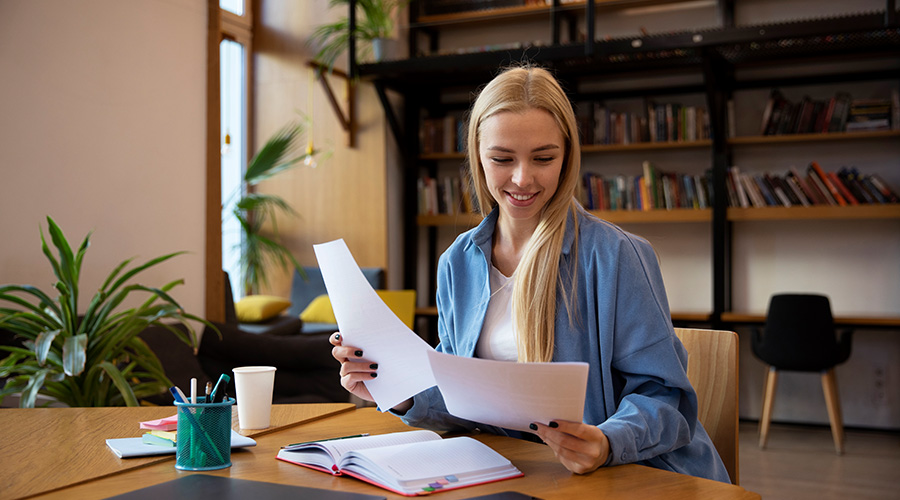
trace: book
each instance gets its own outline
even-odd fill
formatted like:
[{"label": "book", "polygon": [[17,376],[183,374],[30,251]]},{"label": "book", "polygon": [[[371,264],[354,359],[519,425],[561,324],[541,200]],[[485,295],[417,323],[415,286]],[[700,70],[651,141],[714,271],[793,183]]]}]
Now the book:
[{"label": "book", "polygon": [[837,205],[842,206],[846,206],[847,202],[845,201],[822,168],[815,161],[811,161],[809,166],[810,172],[818,176],[822,183],[836,202]]},{"label": "book", "polygon": [[347,475],[402,495],[413,496],[454,489],[518,477],[524,475],[511,462],[485,444],[466,436],[443,439],[435,431],[415,430],[379,435],[332,439],[286,446],[277,453],[277,459],[337,476]]}]

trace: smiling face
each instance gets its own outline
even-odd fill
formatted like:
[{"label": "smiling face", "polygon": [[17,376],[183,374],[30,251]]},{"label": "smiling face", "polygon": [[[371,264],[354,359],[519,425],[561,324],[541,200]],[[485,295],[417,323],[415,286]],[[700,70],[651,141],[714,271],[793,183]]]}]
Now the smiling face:
[{"label": "smiling face", "polygon": [[484,170],[487,187],[499,206],[501,217],[517,222],[531,221],[536,226],[544,208],[557,190],[565,157],[565,140],[553,116],[547,111],[540,109],[530,109],[521,113],[501,112],[488,117],[481,123],[479,142],[479,158]]}]

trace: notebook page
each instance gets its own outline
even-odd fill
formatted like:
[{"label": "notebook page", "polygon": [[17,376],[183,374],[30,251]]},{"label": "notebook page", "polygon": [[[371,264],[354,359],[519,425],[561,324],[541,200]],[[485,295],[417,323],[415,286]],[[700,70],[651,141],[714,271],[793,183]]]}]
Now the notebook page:
[{"label": "notebook page", "polygon": [[[455,437],[432,442],[419,443],[383,448],[358,450],[344,458],[349,460],[356,456],[362,458],[361,462],[375,464],[397,479],[398,483],[427,480],[453,475],[463,481],[467,475],[479,475],[506,469],[518,472],[513,465],[504,457],[479,441],[468,437]],[[357,468],[347,468],[365,474]]]},{"label": "notebook page", "polygon": [[324,448],[328,449],[336,459],[336,462],[340,462],[340,458],[350,451],[368,449],[426,441],[440,441],[441,437],[437,433],[427,430],[414,430],[380,435],[325,441],[318,443]]}]

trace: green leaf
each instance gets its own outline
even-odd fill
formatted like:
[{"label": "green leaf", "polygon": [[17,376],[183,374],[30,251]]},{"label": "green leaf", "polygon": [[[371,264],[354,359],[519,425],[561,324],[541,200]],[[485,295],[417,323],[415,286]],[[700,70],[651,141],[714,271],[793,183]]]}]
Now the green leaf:
[{"label": "green leaf", "polygon": [[38,363],[43,366],[44,365],[54,340],[61,332],[61,330],[58,329],[50,331],[42,331],[35,340],[35,346],[34,348]]},{"label": "green leaf", "polygon": [[86,352],[88,340],[87,335],[81,334],[72,336],[66,338],[63,344],[63,362],[64,372],[69,376],[78,376],[84,371],[86,360]]},{"label": "green leaf", "polygon": [[98,365],[109,377],[118,390],[124,401],[127,406],[138,406],[138,402],[130,385],[118,368],[108,361],[103,361]]},{"label": "green leaf", "polygon": [[21,395],[20,404],[20,408],[33,408],[38,394],[44,384],[44,380],[49,370],[48,369],[44,369],[31,376],[27,384],[24,388]]}]

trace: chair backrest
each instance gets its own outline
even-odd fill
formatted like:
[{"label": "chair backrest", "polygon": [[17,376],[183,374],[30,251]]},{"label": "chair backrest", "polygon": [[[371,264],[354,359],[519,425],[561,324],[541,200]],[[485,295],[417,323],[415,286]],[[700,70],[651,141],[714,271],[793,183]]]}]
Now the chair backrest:
[{"label": "chair backrest", "polygon": [[[327,292],[321,272],[318,267],[310,266],[304,266],[303,268],[308,279],[304,279],[295,269],[292,281],[292,287],[290,299],[291,305],[288,314],[295,317],[299,316],[302,311],[318,296],[326,294]],[[381,268],[361,268],[362,272],[373,288],[377,290],[384,287],[384,270]]]},{"label": "chair backrest", "polygon": [[778,369],[806,371],[818,371],[827,369],[849,358],[849,343],[839,343],[837,337],[829,300],[827,296],[816,294],[775,294],[770,299],[763,336],[754,335],[752,345],[754,354],[768,364]]},{"label": "chair backrest", "polygon": [[688,352],[688,364],[687,375],[698,397],[698,416],[699,420],[710,436],[734,484],[739,483],[738,438],[738,338],[735,332],[729,331],[675,328],[675,332]]},{"label": "chair backrest", "polygon": [[414,329],[415,310],[416,294],[416,290],[375,290],[378,295],[399,319],[403,321],[406,326],[412,330]]}]

